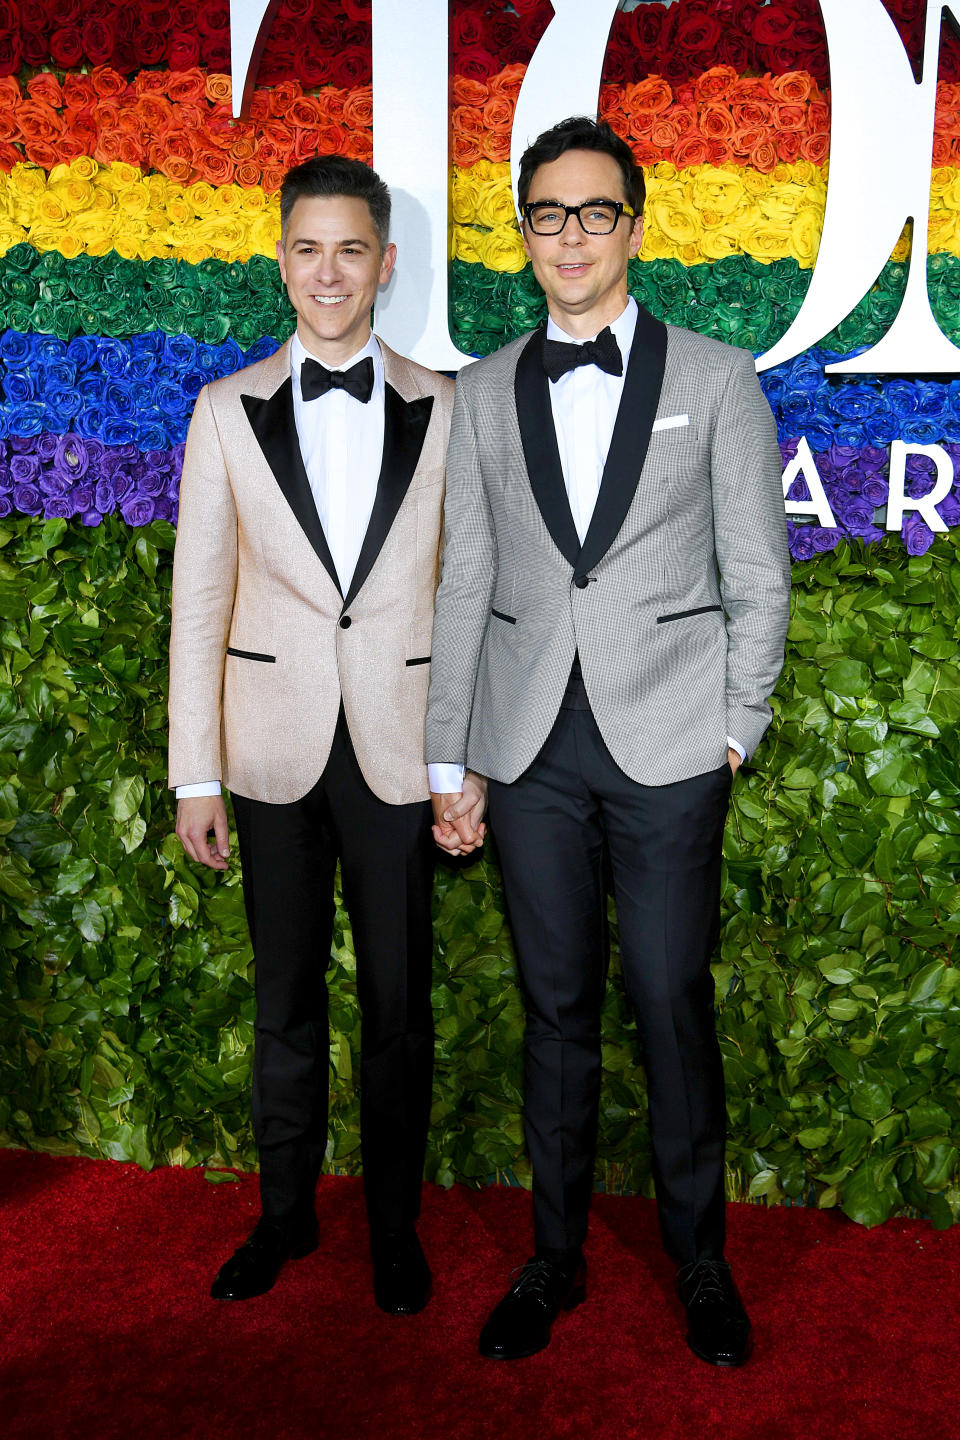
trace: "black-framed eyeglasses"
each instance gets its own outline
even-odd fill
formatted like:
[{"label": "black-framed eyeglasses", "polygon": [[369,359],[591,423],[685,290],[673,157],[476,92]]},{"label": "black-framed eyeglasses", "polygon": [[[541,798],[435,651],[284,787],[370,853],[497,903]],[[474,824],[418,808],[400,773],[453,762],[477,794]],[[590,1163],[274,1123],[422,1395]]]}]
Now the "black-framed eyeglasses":
[{"label": "black-framed eyeglasses", "polygon": [[540,235],[557,235],[563,231],[570,216],[575,214],[584,232],[591,235],[602,235],[612,233],[623,214],[635,219],[636,211],[623,202],[598,199],[585,202],[578,206],[567,206],[554,201],[530,202],[522,206],[522,214],[533,233]]}]

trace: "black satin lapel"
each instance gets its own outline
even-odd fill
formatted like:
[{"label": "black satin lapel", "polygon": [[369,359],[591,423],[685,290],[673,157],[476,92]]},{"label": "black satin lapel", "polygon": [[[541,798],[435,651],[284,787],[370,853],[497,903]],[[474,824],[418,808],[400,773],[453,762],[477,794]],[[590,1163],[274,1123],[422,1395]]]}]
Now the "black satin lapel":
[{"label": "black satin lapel", "polygon": [[385,388],[385,413],[383,457],[373,508],[350,586],[344,601],[344,609],[351,604],[372,570],[407,492],[418,464],[432,413],[434,396],[426,396],[406,402],[388,382]]},{"label": "black satin lapel", "polygon": [[666,327],[641,307],[629,359],[621,400],[594,512],[584,541],[577,572],[584,575],[602,559],[618,535],[634,497],[646,457],[663,382],[667,342]]},{"label": "black satin lapel", "polygon": [[541,361],[541,346],[545,329],[541,326],[533,334],[519,357],[515,374],[515,402],[527,473],[533,494],[545,524],[557,547],[572,566],[577,567],[580,545],[564,481],[549,393],[549,383]]},{"label": "black satin lapel", "polygon": [[266,399],[241,394],[241,401],[254,434],[283,494],[300,525],[341,595],[341,587],[308,480],[298,440],[294,413],[291,378],[287,378],[274,394]]}]

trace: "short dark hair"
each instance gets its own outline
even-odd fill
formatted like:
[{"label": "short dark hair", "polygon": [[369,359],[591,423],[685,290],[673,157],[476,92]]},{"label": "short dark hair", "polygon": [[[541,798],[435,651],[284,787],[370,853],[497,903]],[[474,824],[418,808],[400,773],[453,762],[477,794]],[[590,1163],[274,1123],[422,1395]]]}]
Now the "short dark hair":
[{"label": "short dark hair", "polygon": [[390,192],[385,184],[371,167],[360,161],[337,154],[315,156],[287,171],[281,184],[281,241],[285,242],[290,217],[297,200],[306,197],[342,197],[359,198],[366,201],[382,252],[388,243],[391,208]]},{"label": "short dark hair", "polygon": [[526,203],[534,174],[542,166],[558,159],[570,150],[590,150],[610,155],[620,167],[627,202],[639,216],[643,210],[646,192],[643,171],[636,162],[629,145],[605,122],[598,122],[587,116],[575,116],[562,121],[540,135],[526,150],[521,158],[518,182],[518,199],[521,207]]}]

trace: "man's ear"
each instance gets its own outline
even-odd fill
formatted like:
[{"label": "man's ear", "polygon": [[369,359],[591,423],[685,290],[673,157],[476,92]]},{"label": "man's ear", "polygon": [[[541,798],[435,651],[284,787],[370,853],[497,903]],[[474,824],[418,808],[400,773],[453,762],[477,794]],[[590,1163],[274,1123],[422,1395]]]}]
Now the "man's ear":
[{"label": "man's ear", "polygon": [[378,284],[382,286],[386,285],[395,266],[397,255],[396,245],[391,242],[386,245],[382,253]]},{"label": "man's ear", "polygon": [[631,258],[635,257],[641,248],[644,227],[644,223],[642,215],[635,218],[630,240],[630,249],[629,251]]}]

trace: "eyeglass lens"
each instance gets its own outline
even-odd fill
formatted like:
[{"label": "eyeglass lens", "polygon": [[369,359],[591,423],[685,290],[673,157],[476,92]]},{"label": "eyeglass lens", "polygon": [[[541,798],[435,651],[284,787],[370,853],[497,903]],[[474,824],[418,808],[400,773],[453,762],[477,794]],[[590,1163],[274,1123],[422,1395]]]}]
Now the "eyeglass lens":
[{"label": "eyeglass lens", "polygon": [[584,230],[591,234],[606,234],[614,230],[618,217],[618,208],[613,204],[593,202],[569,211],[563,206],[546,203],[531,206],[528,217],[531,227],[536,234],[558,234],[564,227],[568,214],[577,214]]}]

